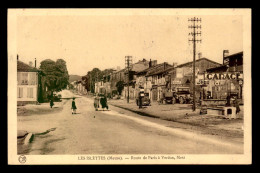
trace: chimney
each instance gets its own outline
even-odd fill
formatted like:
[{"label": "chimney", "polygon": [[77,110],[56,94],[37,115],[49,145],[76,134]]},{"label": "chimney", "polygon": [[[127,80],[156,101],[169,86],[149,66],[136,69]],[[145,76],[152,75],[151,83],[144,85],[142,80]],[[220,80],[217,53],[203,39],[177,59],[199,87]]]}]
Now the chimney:
[{"label": "chimney", "polygon": [[225,59],[224,61],[225,57],[229,56],[229,50],[223,50],[223,64],[225,64]]},{"label": "chimney", "polygon": [[175,61],[173,64],[174,69],[177,65],[177,63]]},{"label": "chimney", "polygon": [[198,59],[202,58],[202,53],[200,51],[198,54]]},{"label": "chimney", "polygon": [[19,55],[17,53],[17,62],[19,59]]},{"label": "chimney", "polygon": [[35,59],[35,69],[36,67],[36,57]]},{"label": "chimney", "polygon": [[155,61],[152,61],[152,66],[157,65],[157,60],[153,60]]},{"label": "chimney", "polygon": [[149,68],[152,67],[152,62],[150,58],[149,64]]},{"label": "chimney", "polygon": [[166,68],[166,62],[164,62],[164,71]]}]

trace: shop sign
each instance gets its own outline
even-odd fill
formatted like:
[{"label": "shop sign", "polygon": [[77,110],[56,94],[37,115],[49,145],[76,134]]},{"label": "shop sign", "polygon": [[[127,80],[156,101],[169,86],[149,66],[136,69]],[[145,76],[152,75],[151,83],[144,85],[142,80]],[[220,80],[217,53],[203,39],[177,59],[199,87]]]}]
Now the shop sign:
[{"label": "shop sign", "polygon": [[236,80],[243,79],[243,74],[241,73],[205,73],[204,78],[207,80]]},{"label": "shop sign", "polygon": [[195,81],[196,85],[208,85],[209,83],[209,81],[208,80],[196,79]]},{"label": "shop sign", "polygon": [[181,81],[177,80],[175,80],[171,82],[173,83],[171,84],[181,84]]}]

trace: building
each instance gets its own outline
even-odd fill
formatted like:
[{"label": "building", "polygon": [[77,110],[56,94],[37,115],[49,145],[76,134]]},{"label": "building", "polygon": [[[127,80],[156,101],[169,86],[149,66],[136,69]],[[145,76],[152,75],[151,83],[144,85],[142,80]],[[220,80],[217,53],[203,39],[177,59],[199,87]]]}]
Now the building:
[{"label": "building", "polygon": [[[181,64],[171,69],[169,73],[169,77],[171,78],[171,89],[174,90],[175,90],[176,87],[190,87],[191,94],[193,91],[193,84],[192,80],[193,70],[193,61],[192,61],[182,64]],[[212,68],[218,67],[222,65],[222,64],[216,62],[208,59],[206,58],[200,58],[195,61],[195,72],[196,80],[202,75],[206,72],[207,69]],[[196,93],[196,97],[197,99],[201,97],[202,89],[201,85],[196,85],[195,87]]]},{"label": "building", "polygon": [[84,82],[81,80],[79,80],[75,82],[76,86],[76,90],[78,93],[79,94],[87,94],[87,90],[85,88]]},{"label": "building", "polygon": [[149,97],[151,100],[152,101],[158,101],[162,98],[162,94],[165,89],[166,89],[167,83],[166,77],[168,73],[168,70],[172,68],[173,66],[165,62],[160,64],[157,64],[157,60],[153,61],[150,60],[149,66],[150,67],[137,73],[136,86],[136,95],[139,91],[138,87],[143,87],[145,93],[149,93]]},{"label": "building", "polygon": [[[130,66],[129,77],[129,99],[135,99],[137,96],[137,92],[135,91],[139,90],[139,86],[136,86],[137,74],[141,71],[145,70],[145,69],[149,68],[149,65],[150,61],[145,60],[147,59],[142,59],[135,63]],[[125,71],[125,86],[123,91],[122,92],[122,96],[126,98],[127,98],[128,94],[128,80],[127,71]]]},{"label": "building", "polygon": [[205,89],[210,98],[215,99],[226,99],[228,95],[229,96],[235,96],[242,101],[243,101],[243,52],[240,52],[230,55],[223,56],[223,64],[220,66],[213,68],[208,68],[204,76],[204,80],[208,81],[208,85]]},{"label": "building", "polygon": [[[124,89],[122,91],[121,96],[126,98],[128,94],[128,82],[129,84],[129,97],[130,99],[134,99],[135,97],[135,91],[136,75],[138,72],[143,70],[149,67],[149,61],[145,60],[147,59],[143,59],[131,65],[130,64],[129,77],[128,79],[128,73],[126,69],[126,68],[112,72],[106,77],[110,79],[105,81],[107,82],[105,83],[109,82],[106,86],[106,84],[103,85],[110,90],[111,95],[113,96],[115,93],[120,94],[118,93],[117,92],[117,88],[116,86],[119,81],[122,81],[124,85]],[[108,88],[108,85],[110,85],[110,88]]]},{"label": "building", "polygon": [[38,103],[40,95],[39,92],[40,76],[42,72],[36,68],[29,65],[23,62],[18,60],[17,63],[17,105],[34,104]]}]

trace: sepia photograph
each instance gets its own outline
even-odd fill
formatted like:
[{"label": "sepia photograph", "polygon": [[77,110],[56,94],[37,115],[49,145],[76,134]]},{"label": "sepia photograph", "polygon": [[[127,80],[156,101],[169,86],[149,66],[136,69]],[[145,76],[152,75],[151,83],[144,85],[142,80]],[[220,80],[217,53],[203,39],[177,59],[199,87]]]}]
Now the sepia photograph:
[{"label": "sepia photograph", "polygon": [[245,9],[108,9],[35,9],[8,9],[8,16],[8,164],[14,165],[69,164],[252,164],[251,99],[251,9]]}]

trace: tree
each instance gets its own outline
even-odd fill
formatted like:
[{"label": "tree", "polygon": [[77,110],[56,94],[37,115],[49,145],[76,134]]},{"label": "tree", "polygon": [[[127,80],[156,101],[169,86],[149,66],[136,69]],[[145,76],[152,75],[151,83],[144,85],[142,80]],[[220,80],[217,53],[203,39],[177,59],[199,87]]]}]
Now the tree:
[{"label": "tree", "polygon": [[91,93],[94,93],[95,91],[95,82],[100,81],[103,77],[101,70],[97,68],[93,68],[92,70],[87,73],[87,75],[82,77],[82,81],[83,80],[85,84],[85,88],[89,91],[91,91]]},{"label": "tree", "polygon": [[124,87],[124,82],[122,81],[118,81],[116,84],[117,90],[119,95],[121,95],[122,91]]},{"label": "tree", "polygon": [[48,59],[44,60],[40,63],[40,68],[44,73],[43,79],[42,79],[45,86],[47,86],[49,92],[50,90],[51,94],[51,98],[53,96],[53,92],[55,91],[58,92],[66,88],[69,83],[69,75],[67,69],[66,62],[62,59],[58,59],[56,62],[52,60]]}]

